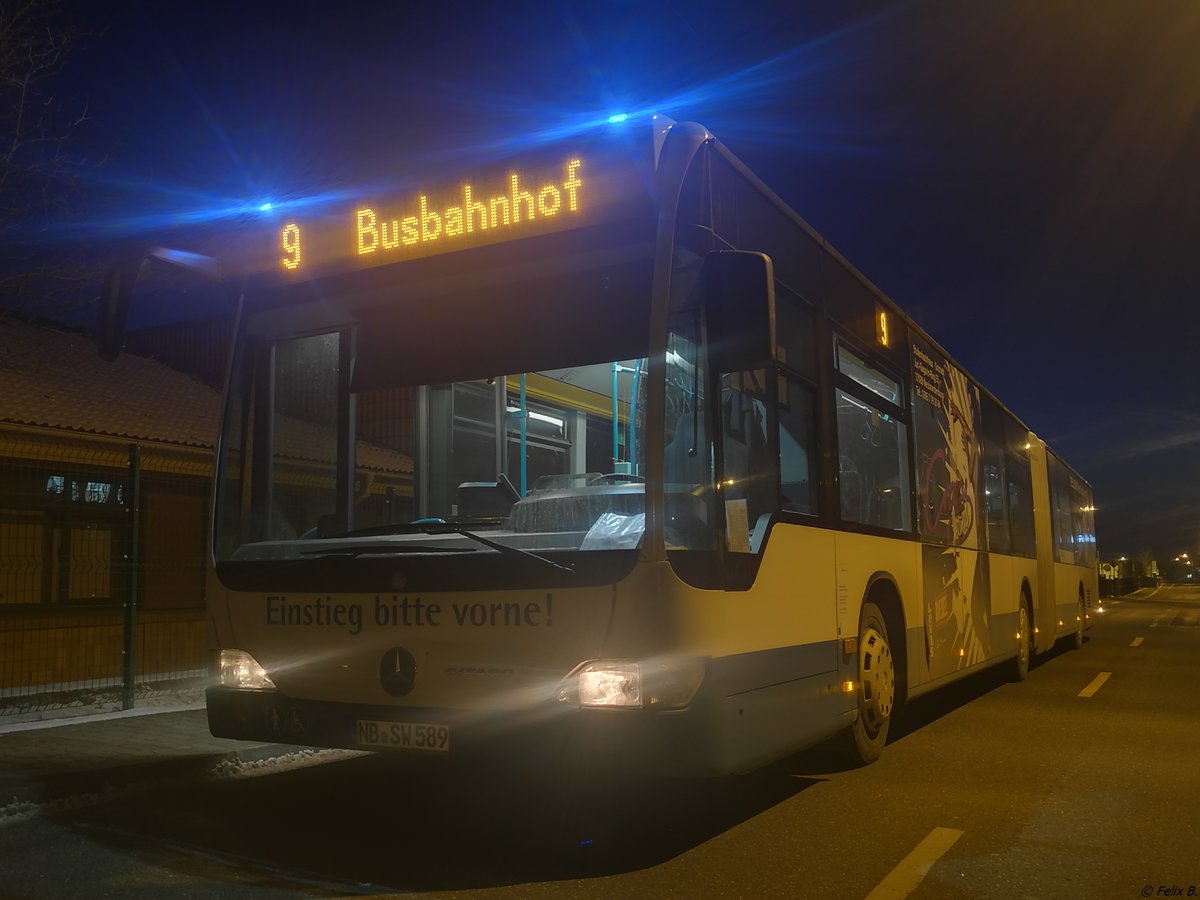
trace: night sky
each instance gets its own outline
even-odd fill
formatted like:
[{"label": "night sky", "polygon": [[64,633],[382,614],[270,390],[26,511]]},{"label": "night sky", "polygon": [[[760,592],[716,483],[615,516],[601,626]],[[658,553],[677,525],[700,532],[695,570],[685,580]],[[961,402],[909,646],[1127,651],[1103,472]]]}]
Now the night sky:
[{"label": "night sky", "polygon": [[1200,252],[1200,4],[1192,0],[991,0],[891,3],[622,3],[434,4],[414,13],[407,4],[344,4],[271,4],[123,4],[121,11],[64,11],[96,34],[75,54],[59,85],[86,98],[89,120],[77,136],[93,161],[56,235],[95,246],[132,236],[166,216],[341,189],[475,146],[613,112],[651,110],[704,124],[1095,486],[1101,555],[1200,553]]}]

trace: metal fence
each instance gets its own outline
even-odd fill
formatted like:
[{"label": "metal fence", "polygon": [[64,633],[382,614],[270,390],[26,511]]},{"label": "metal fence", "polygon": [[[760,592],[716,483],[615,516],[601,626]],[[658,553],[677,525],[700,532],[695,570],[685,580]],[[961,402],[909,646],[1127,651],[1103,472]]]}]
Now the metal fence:
[{"label": "metal fence", "polygon": [[151,697],[199,689],[206,675],[207,661],[204,603],[207,558],[205,548],[211,451],[60,439],[51,434],[0,432],[0,718],[67,707],[128,708]]}]

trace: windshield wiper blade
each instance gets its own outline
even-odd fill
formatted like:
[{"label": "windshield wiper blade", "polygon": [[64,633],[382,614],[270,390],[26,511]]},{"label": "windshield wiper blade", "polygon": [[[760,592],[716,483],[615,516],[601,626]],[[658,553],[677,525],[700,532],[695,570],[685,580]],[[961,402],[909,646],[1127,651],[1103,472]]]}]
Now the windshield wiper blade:
[{"label": "windshield wiper blade", "polygon": [[365,545],[321,548],[301,551],[302,554],[323,557],[356,557],[370,554],[381,555],[415,553],[472,553],[478,551],[468,547],[439,547],[424,545],[390,544]]},{"label": "windshield wiper blade", "polygon": [[[574,567],[559,563],[530,551],[496,542],[454,523],[421,523],[417,522],[365,528],[328,537],[332,539],[360,536],[374,536],[421,533],[432,536],[454,534],[473,540],[502,554],[535,560],[539,563],[576,575]],[[370,553],[477,552],[471,548],[415,546],[389,543],[364,547],[343,547],[307,550],[302,553],[320,556],[342,556],[351,558]]]},{"label": "windshield wiper blade", "polygon": [[[440,527],[444,524],[451,528],[459,526],[461,522],[446,523],[443,519],[429,519],[412,522],[396,523],[359,528],[343,532],[320,535],[319,538],[331,540],[360,537],[379,537],[408,534],[417,534],[421,533],[432,534],[438,533],[427,529]],[[476,524],[470,521],[465,524]]]},{"label": "windshield wiper blade", "polygon": [[498,543],[460,526],[449,523],[445,525],[419,526],[422,532],[429,535],[450,534],[457,534],[476,541],[503,554],[514,555],[535,560],[543,564],[576,575],[574,568],[568,565],[564,565],[532,552],[508,545]]}]

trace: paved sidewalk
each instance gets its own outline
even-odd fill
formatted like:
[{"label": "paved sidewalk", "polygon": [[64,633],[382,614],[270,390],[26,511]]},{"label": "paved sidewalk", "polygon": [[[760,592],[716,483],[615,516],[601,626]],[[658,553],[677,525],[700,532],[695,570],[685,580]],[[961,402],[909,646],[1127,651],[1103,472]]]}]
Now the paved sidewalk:
[{"label": "paved sidewalk", "polygon": [[65,719],[14,726],[0,725],[0,806],[13,802],[45,802],[67,796],[98,791],[148,779],[202,773],[225,761],[253,761],[292,752],[299,748],[273,744],[258,744],[211,737],[203,707],[171,711],[149,710]]}]

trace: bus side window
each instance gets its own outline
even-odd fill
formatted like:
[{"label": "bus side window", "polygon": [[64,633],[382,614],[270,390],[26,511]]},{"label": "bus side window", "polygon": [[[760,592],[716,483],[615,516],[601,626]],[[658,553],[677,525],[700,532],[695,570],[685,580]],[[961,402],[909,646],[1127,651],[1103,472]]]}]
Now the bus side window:
[{"label": "bus side window", "polygon": [[1004,418],[999,406],[986,394],[981,399],[981,420],[984,505],[987,513],[988,549],[993,552],[1009,553],[1011,548],[1005,467],[1006,460]]},{"label": "bus side window", "polygon": [[909,490],[906,435],[905,425],[861,399],[840,389],[836,391],[841,515],[843,520],[896,530],[910,530],[908,495]]},{"label": "bus side window", "polygon": [[814,398],[811,388],[799,381],[782,375],[779,379],[779,423],[781,488],[783,509],[809,514],[816,514],[815,483],[811,466],[814,459]]},{"label": "bus side window", "polygon": [[782,509],[812,515],[817,514],[815,430],[816,412],[815,400],[816,358],[815,321],[811,306],[787,287],[776,283],[776,359],[779,373],[777,407],[779,435],[780,499]]},{"label": "bus side window", "polygon": [[1005,415],[1005,436],[1006,454],[1005,469],[1012,553],[1030,558],[1036,557],[1037,548],[1034,526],[1031,473],[1028,449],[1028,433],[1015,420]]},{"label": "bus side window", "polygon": [[841,386],[835,392],[841,514],[843,520],[894,530],[911,530],[913,524],[911,515],[907,428],[901,382],[866,357],[839,340],[835,340],[835,355]]}]

